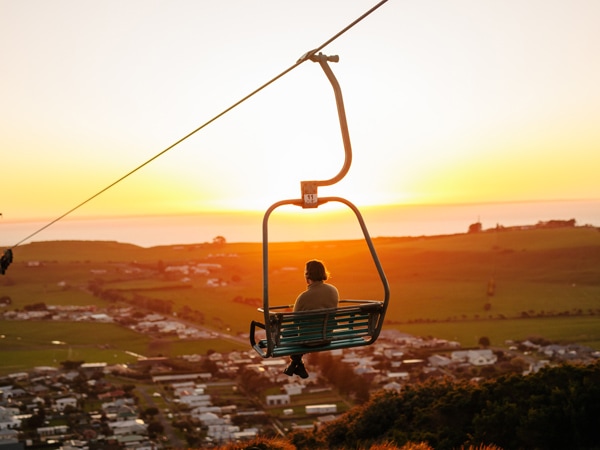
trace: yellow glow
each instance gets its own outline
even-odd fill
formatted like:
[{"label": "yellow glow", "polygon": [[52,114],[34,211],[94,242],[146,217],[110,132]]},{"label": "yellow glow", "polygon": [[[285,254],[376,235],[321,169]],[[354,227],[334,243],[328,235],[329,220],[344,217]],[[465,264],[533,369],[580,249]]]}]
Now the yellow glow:
[{"label": "yellow glow", "polygon": [[[325,53],[340,55],[340,62],[331,66],[342,88],[354,157],[348,174],[339,184],[320,188],[319,196],[341,196],[361,207],[406,204],[444,204],[599,198],[600,136],[600,41],[597,37],[598,1],[581,1],[576,9],[567,3],[525,2],[516,11],[511,3],[484,3],[472,0],[457,4],[436,0],[432,3],[391,2],[325,49]],[[4,220],[54,219],[104,189],[293,64],[300,55],[319,44],[374,5],[369,0],[294,3],[269,0],[258,5],[236,0],[227,7],[215,2],[152,3],[107,1],[99,5],[68,0],[58,5],[40,4],[36,16],[18,1],[2,16],[3,78],[0,109],[3,193],[0,208]],[[344,154],[333,90],[318,64],[307,62],[80,208],[75,215],[96,217],[180,214],[221,211],[263,211],[277,200],[299,198],[301,180],[327,180],[341,170]]]}]

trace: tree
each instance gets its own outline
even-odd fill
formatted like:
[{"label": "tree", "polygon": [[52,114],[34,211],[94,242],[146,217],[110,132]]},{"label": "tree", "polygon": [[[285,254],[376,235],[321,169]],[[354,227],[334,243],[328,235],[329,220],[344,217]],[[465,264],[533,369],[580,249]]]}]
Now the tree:
[{"label": "tree", "polygon": [[214,237],[212,242],[215,245],[221,246],[226,244],[226,240],[225,237],[219,235],[219,236]]},{"label": "tree", "polygon": [[151,421],[148,425],[147,429],[149,436],[153,438],[157,436],[157,435],[161,435],[164,431],[164,427],[160,422],[156,421]]},{"label": "tree", "polygon": [[489,347],[491,343],[489,338],[486,336],[481,336],[478,341],[479,346],[483,348],[487,348]]},{"label": "tree", "polygon": [[26,420],[26,427],[31,429],[35,429],[43,426],[46,418],[44,408],[40,408],[36,411],[37,412],[27,419]]},{"label": "tree", "polygon": [[148,417],[152,418],[159,413],[159,411],[157,407],[147,407],[142,413],[142,418]]}]

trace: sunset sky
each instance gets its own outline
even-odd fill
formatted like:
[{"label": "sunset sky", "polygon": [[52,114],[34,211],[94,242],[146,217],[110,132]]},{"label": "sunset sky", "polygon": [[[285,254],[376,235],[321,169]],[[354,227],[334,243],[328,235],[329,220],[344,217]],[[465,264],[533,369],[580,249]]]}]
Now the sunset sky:
[{"label": "sunset sky", "polygon": [[[351,171],[339,185],[321,188],[320,194],[344,196],[359,205],[430,204],[586,199],[600,199],[600,26],[600,4],[597,0],[413,1],[391,0],[322,51],[340,56],[340,62],[332,65],[343,92],[354,155]],[[160,1],[0,0],[0,143],[2,175],[1,221],[53,220],[134,169],[295,63],[304,53],[323,43],[378,2],[369,0],[287,1],[264,0]],[[276,200],[299,197],[300,180],[327,179],[337,174],[343,164],[343,150],[332,88],[318,65],[307,61],[249,100],[75,212],[77,217],[187,213],[230,210],[264,210]]]}]

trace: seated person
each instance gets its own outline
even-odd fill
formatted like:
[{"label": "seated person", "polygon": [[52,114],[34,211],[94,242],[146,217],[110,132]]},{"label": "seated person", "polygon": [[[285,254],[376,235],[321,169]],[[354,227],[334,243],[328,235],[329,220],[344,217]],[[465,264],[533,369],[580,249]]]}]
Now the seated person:
[{"label": "seated person", "polygon": [[[329,308],[335,308],[338,306],[339,294],[336,287],[324,282],[329,278],[329,274],[326,269],[322,261],[316,260],[311,260],[306,263],[305,273],[305,277],[307,284],[307,289],[298,296],[295,302],[293,310],[295,312]],[[283,373],[289,376],[297,375],[303,378],[307,378],[308,374],[303,363],[303,354],[295,354],[290,357],[290,363]]]}]

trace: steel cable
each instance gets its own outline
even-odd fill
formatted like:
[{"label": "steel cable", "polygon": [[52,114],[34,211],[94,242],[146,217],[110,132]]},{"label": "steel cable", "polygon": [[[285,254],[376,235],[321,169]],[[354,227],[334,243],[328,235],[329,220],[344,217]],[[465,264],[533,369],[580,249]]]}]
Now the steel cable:
[{"label": "steel cable", "polygon": [[207,121],[154,156],[141,164],[118,179],[61,215],[35,231],[15,244],[12,248],[17,247],[57,222],[61,220],[83,206],[102,194],[147,165],[220,118],[276,81],[297,67],[345,33],[372,13],[389,0],[382,0],[377,4],[322,44],[316,48],[306,53],[292,65],[250,93]]}]

